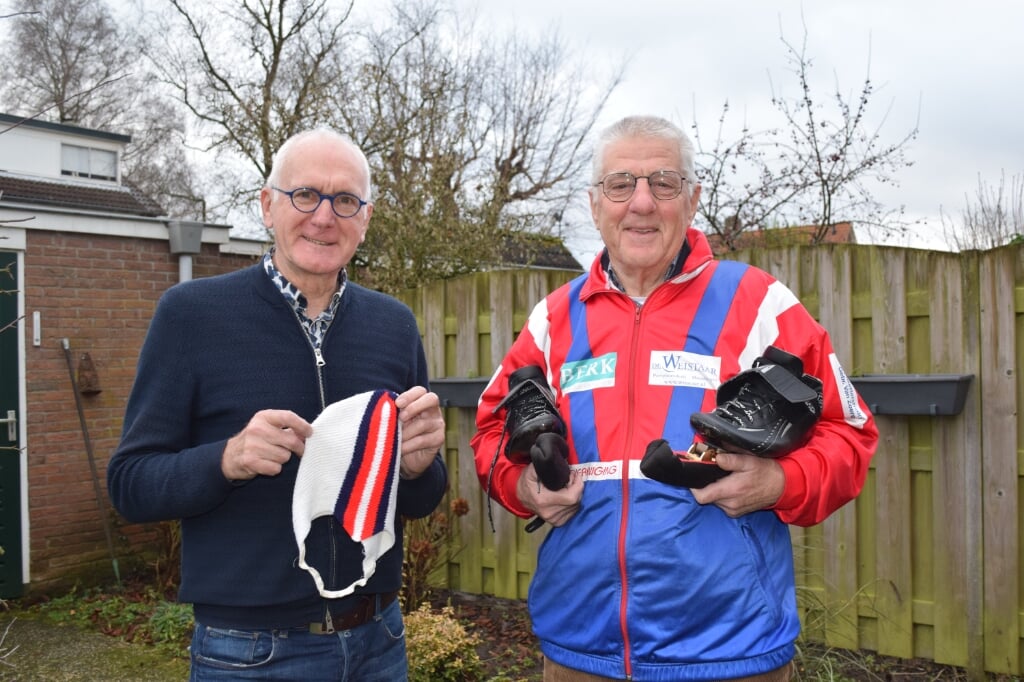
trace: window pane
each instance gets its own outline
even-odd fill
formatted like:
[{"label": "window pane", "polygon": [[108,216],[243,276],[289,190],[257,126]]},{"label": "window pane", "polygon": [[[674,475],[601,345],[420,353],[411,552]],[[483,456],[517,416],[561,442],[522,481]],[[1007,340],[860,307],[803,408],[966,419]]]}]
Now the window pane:
[{"label": "window pane", "polygon": [[117,154],[113,151],[63,144],[62,149],[62,174],[78,177],[84,177],[108,180],[117,180]]},{"label": "window pane", "polygon": [[90,175],[97,178],[117,180],[116,153],[107,150],[89,149],[90,163]]},{"label": "window pane", "polygon": [[69,145],[62,145],[62,173],[70,175],[87,175],[89,171],[89,151],[87,148]]}]

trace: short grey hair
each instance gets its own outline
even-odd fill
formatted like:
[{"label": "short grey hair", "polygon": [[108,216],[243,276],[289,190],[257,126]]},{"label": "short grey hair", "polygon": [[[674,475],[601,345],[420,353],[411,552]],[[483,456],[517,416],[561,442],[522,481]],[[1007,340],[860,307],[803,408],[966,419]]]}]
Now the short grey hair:
[{"label": "short grey hair", "polygon": [[679,170],[685,179],[689,181],[691,196],[698,180],[695,170],[695,147],[688,135],[680,128],[666,119],[660,117],[647,115],[638,115],[623,118],[606,128],[599,134],[595,147],[593,159],[591,185],[597,184],[605,174],[604,163],[604,156],[607,149],[611,144],[625,138],[636,137],[660,138],[678,145],[681,168]]},{"label": "short grey hair", "polygon": [[363,168],[366,179],[366,185],[363,189],[363,200],[369,202],[371,198],[371,173],[367,158],[361,149],[348,135],[326,127],[319,127],[291,135],[278,149],[274,156],[271,171],[266,182],[266,186],[280,186],[280,169],[285,165],[284,161],[289,157],[297,143],[312,139],[317,139],[327,142],[341,143],[353,151],[359,159]]}]

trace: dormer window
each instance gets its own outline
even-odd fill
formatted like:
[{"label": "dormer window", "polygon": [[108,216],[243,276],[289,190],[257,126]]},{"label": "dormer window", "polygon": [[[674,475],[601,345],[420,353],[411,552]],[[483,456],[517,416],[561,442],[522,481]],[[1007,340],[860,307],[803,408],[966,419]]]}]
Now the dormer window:
[{"label": "dormer window", "polygon": [[117,155],[115,151],[65,144],[61,144],[62,163],[61,168],[61,175],[84,178],[113,181],[117,181]]}]

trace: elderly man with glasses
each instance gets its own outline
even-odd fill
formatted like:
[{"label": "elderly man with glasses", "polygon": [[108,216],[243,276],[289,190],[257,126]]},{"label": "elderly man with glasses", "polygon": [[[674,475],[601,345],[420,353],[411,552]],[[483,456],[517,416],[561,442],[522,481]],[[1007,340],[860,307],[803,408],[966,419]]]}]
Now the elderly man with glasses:
[{"label": "elderly man with glasses", "polygon": [[[191,646],[191,680],[245,679],[398,681],[407,679],[407,657],[398,595],[402,573],[402,517],[424,517],[434,510],[446,491],[447,473],[439,452],[444,440],[444,422],[438,396],[428,390],[427,365],[414,314],[400,301],[349,281],[345,270],[371,222],[370,175],[366,157],[350,139],[332,131],[320,129],[298,134],[282,144],[260,198],[264,222],[274,235],[274,247],[255,265],[237,272],[175,285],[161,297],[140,355],[135,384],[128,402],[122,439],[108,466],[108,486],[114,506],[131,522],[181,519],[181,601],[193,604],[196,625]],[[320,462],[312,475],[300,463]]]},{"label": "elderly man with glasses", "polygon": [[605,245],[588,272],[546,296],[534,309],[480,398],[473,446],[479,480],[493,499],[521,518],[536,517],[551,524],[539,552],[528,600],[533,627],[545,658],[545,681],[677,682],[687,680],[789,680],[799,628],[789,524],[815,525],[860,493],[878,438],[873,418],[841,368],[827,333],[783,284],[764,271],[739,262],[715,260],[705,235],[692,226],[701,190],[694,171],[694,146],[680,128],[659,117],[628,117],[607,128],[597,141],[589,195],[592,217]]}]

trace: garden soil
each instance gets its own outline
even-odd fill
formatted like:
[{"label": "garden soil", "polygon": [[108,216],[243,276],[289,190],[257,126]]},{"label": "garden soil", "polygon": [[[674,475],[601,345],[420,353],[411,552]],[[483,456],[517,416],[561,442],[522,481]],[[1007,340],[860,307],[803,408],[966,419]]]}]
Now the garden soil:
[{"label": "garden soil", "polygon": [[168,656],[151,647],[140,644],[130,644],[117,638],[79,628],[21,614],[0,613],[0,633],[3,637],[0,647],[0,680],[24,682],[46,681],[51,682],[85,681],[92,682],[159,682],[188,680],[188,662],[183,660],[169,660]]}]

